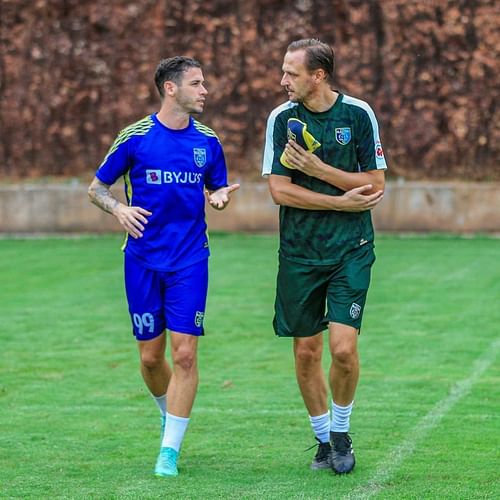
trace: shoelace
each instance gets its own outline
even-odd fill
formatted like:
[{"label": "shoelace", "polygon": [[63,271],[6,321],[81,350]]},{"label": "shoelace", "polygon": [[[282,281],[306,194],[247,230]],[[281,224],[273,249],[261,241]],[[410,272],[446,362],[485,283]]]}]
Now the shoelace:
[{"label": "shoelace", "polygon": [[330,443],[322,443],[319,439],[315,437],[317,444],[314,444],[305,450],[303,451],[307,452],[316,447],[318,447],[318,449],[316,453],[315,458],[319,459],[323,459],[327,457],[331,449],[331,447]]},{"label": "shoelace", "polygon": [[174,467],[176,464],[175,456],[171,453],[169,452],[165,452],[161,454],[162,461],[169,467]]},{"label": "shoelace", "polygon": [[345,455],[349,452],[351,447],[352,441],[349,435],[347,433],[345,434],[337,435],[333,441],[333,447],[334,451],[343,455]]}]

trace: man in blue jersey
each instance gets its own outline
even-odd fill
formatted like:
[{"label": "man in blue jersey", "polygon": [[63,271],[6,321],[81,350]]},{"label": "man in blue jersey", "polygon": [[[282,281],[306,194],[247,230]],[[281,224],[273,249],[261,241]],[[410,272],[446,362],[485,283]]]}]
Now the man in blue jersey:
[{"label": "man in blue jersey", "polygon": [[[158,405],[162,418],[162,434],[160,451],[155,468],[155,476],[178,476],[177,460],[196,394],[198,382],[197,355],[198,336],[202,335],[208,284],[208,266],[209,248],[205,218],[205,196],[211,206],[220,211],[228,205],[231,193],[239,188],[238,183],[228,186],[226,166],[222,147],[215,132],[192,117],[203,112],[207,92],[200,63],[190,58],[178,56],[162,60],[156,69],[155,82],[161,98],[161,110],[127,127],[120,132],[100,166],[88,190],[91,201],[105,211],[115,216],[128,235],[124,245],[124,263],[125,285],[133,331],[138,343],[141,373],[147,386]],[[124,179],[127,204],[120,203],[109,190],[120,176]],[[166,329],[170,332],[171,367],[166,360]]]},{"label": "man in blue jersey", "polygon": [[[306,39],[290,43],[284,58],[282,84],[290,99],[272,111],[268,120],[264,153],[263,174],[268,176],[271,195],[280,208],[280,235],[279,266],[273,326],[277,336],[294,338],[293,348],[297,380],[318,445],[311,469],[331,469],[339,475],[353,471],[355,460],[349,431],[352,406],[359,375],[357,341],[374,259],[374,237],[370,211],[382,199],[386,166],[374,113],[366,103],[332,89],[334,58],[332,48],[316,39]],[[321,362],[323,345],[321,332],[328,328],[331,363],[327,385]],[[332,395],[331,417],[328,410],[328,384]]]}]

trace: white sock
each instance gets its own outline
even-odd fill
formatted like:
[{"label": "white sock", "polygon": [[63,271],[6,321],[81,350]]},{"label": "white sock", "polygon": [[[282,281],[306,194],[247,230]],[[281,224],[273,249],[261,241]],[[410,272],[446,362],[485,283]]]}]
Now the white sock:
[{"label": "white sock", "polygon": [[324,443],[329,442],[330,421],[330,417],[329,412],[325,413],[325,414],[317,416],[309,416],[310,422],[315,435],[320,442]]},{"label": "white sock", "polygon": [[166,415],[167,411],[167,398],[166,394],[161,396],[154,396],[152,393],[151,395],[157,404],[159,408],[160,412],[162,416]]},{"label": "white sock", "polygon": [[166,417],[166,426],[164,435],[161,446],[163,448],[167,447],[172,448],[176,451],[179,452],[188,424],[190,419],[173,415],[167,412]]},{"label": "white sock", "polygon": [[336,405],[332,400],[332,409],[331,432],[348,432],[350,425],[350,417],[354,401],[347,406],[342,406]]}]

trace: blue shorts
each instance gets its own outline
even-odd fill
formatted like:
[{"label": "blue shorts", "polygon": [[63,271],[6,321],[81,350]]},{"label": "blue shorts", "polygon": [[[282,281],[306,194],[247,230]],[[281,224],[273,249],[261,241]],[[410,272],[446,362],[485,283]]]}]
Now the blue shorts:
[{"label": "blue shorts", "polygon": [[133,329],[133,333],[138,341],[150,340],[158,336],[166,329],[173,331],[197,336],[204,335],[203,322],[205,311],[208,287],[208,259],[204,259],[190,266],[174,272],[165,272],[148,269],[143,266],[140,261],[129,255],[125,254],[124,265],[125,287]]}]

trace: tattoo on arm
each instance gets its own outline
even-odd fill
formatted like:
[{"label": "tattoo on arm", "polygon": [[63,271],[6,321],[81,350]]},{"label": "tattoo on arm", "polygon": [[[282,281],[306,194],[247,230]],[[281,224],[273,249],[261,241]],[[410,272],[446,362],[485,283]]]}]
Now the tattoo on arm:
[{"label": "tattoo on arm", "polygon": [[101,182],[96,179],[95,178],[88,190],[88,194],[92,202],[93,203],[103,210],[111,214],[112,214],[115,207],[119,205],[119,201],[111,194],[109,186]]}]

